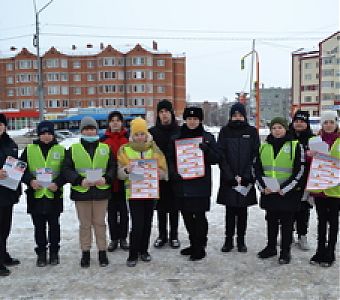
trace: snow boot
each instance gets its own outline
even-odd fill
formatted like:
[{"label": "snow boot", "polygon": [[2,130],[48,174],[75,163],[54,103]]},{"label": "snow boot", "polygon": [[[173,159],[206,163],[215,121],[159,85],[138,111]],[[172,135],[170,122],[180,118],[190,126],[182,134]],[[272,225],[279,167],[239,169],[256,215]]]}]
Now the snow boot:
[{"label": "snow boot", "polygon": [[180,254],[185,256],[190,255],[192,254],[193,250],[192,246],[188,246],[190,247],[183,248],[180,252]]},{"label": "snow boot", "polygon": [[107,256],[107,255],[106,251],[99,251],[98,254],[99,263],[101,267],[106,267],[109,263]]},{"label": "snow boot", "polygon": [[138,255],[132,255],[130,254],[126,262],[126,265],[129,267],[135,267],[137,265],[138,259]]},{"label": "snow boot", "polygon": [[291,260],[291,256],[290,251],[286,250],[281,250],[278,262],[282,265],[283,264],[289,264]]},{"label": "snow boot", "polygon": [[108,252],[112,252],[116,250],[118,247],[118,240],[113,240],[109,243],[108,250],[107,248]]},{"label": "snow boot", "polygon": [[0,265],[0,276],[9,276],[11,272],[9,269],[7,269],[5,265]]},{"label": "snow boot", "polygon": [[334,264],[335,260],[335,252],[334,248],[330,247],[327,247],[324,257],[322,258],[320,262],[320,266],[325,267],[330,267]]},{"label": "snow boot", "polygon": [[267,246],[257,254],[258,258],[265,259],[272,257],[277,255],[277,251],[276,248],[272,248],[272,247]]},{"label": "snow boot", "polygon": [[38,253],[36,264],[37,267],[45,267],[47,264],[47,258],[46,251],[45,251]]},{"label": "snow boot", "polygon": [[193,261],[197,261],[202,259],[206,256],[206,252],[204,247],[200,246],[196,246],[198,247],[194,247],[192,254],[190,256],[190,260]]},{"label": "snow boot", "polygon": [[244,236],[238,236],[237,239],[237,244],[238,252],[242,252],[243,253],[247,252],[247,248],[245,244]]},{"label": "snow boot", "polygon": [[49,260],[49,264],[50,264],[54,266],[59,264],[60,262],[59,258],[59,254],[56,252],[50,252]]},{"label": "snow boot", "polygon": [[127,250],[129,250],[129,245],[126,239],[121,239],[119,240],[120,246],[120,248],[126,251]]},{"label": "snow boot", "polygon": [[20,264],[20,261],[17,259],[10,256],[8,252],[6,252],[4,262],[4,266],[14,266]]},{"label": "snow boot", "polygon": [[161,248],[167,243],[167,239],[166,237],[162,237],[160,236],[155,240],[154,245],[154,247],[157,248]]},{"label": "snow boot", "polygon": [[140,257],[142,261],[146,262],[150,262],[152,259],[151,255],[146,251],[146,252],[140,254]]},{"label": "snow boot", "polygon": [[226,237],[225,242],[221,249],[221,252],[230,252],[234,247],[233,242],[233,238],[231,237]]},{"label": "snow boot", "polygon": [[82,268],[86,268],[90,267],[90,251],[84,251],[83,250],[81,259],[80,264]]}]

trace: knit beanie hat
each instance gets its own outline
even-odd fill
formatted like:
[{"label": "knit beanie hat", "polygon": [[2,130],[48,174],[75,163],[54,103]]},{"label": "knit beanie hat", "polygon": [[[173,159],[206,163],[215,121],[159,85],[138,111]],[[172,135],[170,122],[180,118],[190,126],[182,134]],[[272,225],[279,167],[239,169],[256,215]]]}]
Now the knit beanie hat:
[{"label": "knit beanie hat", "polygon": [[108,116],[108,122],[110,122],[111,121],[113,117],[117,117],[119,120],[123,122],[123,115],[118,111],[112,111]]},{"label": "knit beanie hat", "polygon": [[246,112],[244,105],[241,103],[237,102],[231,107],[230,112],[230,120],[234,114],[238,112],[239,113],[246,119],[247,119]]},{"label": "knit beanie hat", "polygon": [[276,117],[272,119],[270,123],[270,130],[274,125],[275,124],[281,124],[287,131],[288,129],[288,123],[286,119],[282,117]]},{"label": "knit beanie hat", "polygon": [[186,107],[183,113],[183,119],[185,120],[189,117],[195,117],[199,118],[200,122],[201,120],[202,122],[204,117],[202,108],[198,107]]},{"label": "knit beanie hat", "polygon": [[297,120],[301,120],[308,124],[309,124],[309,112],[307,111],[299,110],[298,109],[293,117],[292,122],[293,122]]},{"label": "knit beanie hat", "polygon": [[7,125],[7,119],[5,115],[1,113],[0,114],[0,123],[3,123],[6,127]]},{"label": "knit beanie hat", "polygon": [[321,114],[320,121],[321,125],[326,121],[333,121],[337,122],[337,112],[335,111],[322,111]]},{"label": "knit beanie hat", "polygon": [[165,99],[161,100],[157,105],[157,112],[158,114],[160,110],[165,109],[169,111],[170,112],[174,111],[173,110],[173,107],[171,102],[169,100]]},{"label": "knit beanie hat", "polygon": [[139,117],[138,117],[131,121],[130,126],[130,132],[131,136],[139,132],[143,132],[147,134],[148,132],[147,122],[143,119]]},{"label": "knit beanie hat", "polygon": [[98,132],[98,125],[94,118],[90,117],[91,116],[87,116],[85,117],[81,120],[80,127],[80,131],[81,133],[83,129],[91,128],[95,128]]},{"label": "knit beanie hat", "polygon": [[54,135],[54,124],[52,122],[45,120],[43,121],[41,121],[37,126],[37,132],[38,136],[44,133],[49,133],[53,135]]}]

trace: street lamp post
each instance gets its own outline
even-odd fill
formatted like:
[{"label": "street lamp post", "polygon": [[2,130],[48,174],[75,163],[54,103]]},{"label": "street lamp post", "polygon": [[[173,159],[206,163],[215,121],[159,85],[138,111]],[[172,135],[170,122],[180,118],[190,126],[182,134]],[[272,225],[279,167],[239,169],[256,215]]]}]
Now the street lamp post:
[{"label": "street lamp post", "polygon": [[44,101],[43,84],[42,67],[42,63],[40,55],[40,47],[39,36],[40,32],[39,23],[39,14],[53,2],[53,0],[51,0],[46,4],[39,10],[37,10],[36,5],[36,1],[34,0],[33,1],[35,13],[35,18],[36,32],[34,36],[34,46],[36,47],[37,51],[37,57],[38,79],[38,87],[37,91],[39,104],[39,119],[41,122],[44,118],[44,106],[45,108]]},{"label": "street lamp post", "polygon": [[259,74],[259,57],[258,53],[255,49],[254,46],[252,50],[253,51],[251,51],[245,55],[241,58],[241,70],[245,69],[244,68],[244,61],[247,56],[255,54],[256,56],[256,75],[255,88],[256,110],[256,128],[259,129],[260,127],[260,94],[259,87],[260,89]]}]

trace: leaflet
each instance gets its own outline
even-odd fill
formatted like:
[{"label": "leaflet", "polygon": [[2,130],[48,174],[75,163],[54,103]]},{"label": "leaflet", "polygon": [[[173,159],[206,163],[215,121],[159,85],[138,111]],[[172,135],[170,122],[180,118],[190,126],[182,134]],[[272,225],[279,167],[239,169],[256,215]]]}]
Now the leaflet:
[{"label": "leaflet", "polygon": [[50,168],[40,168],[36,170],[36,178],[39,183],[42,187],[47,187],[52,183],[53,177],[53,170]]},{"label": "leaflet", "polygon": [[190,179],[202,177],[205,175],[205,169],[204,156],[203,151],[199,148],[199,144],[202,143],[203,137],[199,137],[197,138],[192,138],[182,139],[176,140],[175,144],[176,152],[177,172],[181,175],[183,179]]},{"label": "leaflet", "polygon": [[102,170],[100,169],[87,169],[86,172],[86,179],[91,182],[94,182],[100,180],[102,176]]},{"label": "leaflet", "polygon": [[277,179],[278,178],[266,177],[262,177],[263,180],[267,188],[268,188],[273,192],[278,192],[280,189],[280,185]]},{"label": "leaflet", "polygon": [[129,177],[131,184],[131,194],[130,198],[135,199],[159,199],[159,186],[158,169],[158,165],[157,160],[151,159],[139,159],[130,161],[131,171]]},{"label": "leaflet", "polygon": [[4,179],[0,180],[0,185],[4,186],[10,189],[15,190],[18,188],[18,185],[24,173],[27,166],[27,164],[26,163],[15,158],[10,156],[8,156],[3,166],[3,168],[7,173],[7,177]]},{"label": "leaflet", "polygon": [[238,185],[232,188],[243,196],[247,196],[247,195],[252,187],[252,184],[250,184],[247,186]]}]

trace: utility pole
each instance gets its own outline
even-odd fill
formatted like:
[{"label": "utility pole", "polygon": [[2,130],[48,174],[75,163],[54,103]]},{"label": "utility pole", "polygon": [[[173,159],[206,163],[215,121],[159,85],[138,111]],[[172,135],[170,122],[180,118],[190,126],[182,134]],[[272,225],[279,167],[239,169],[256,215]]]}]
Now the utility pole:
[{"label": "utility pole", "polygon": [[39,103],[39,121],[42,121],[44,118],[44,107],[45,109],[44,100],[43,84],[42,67],[42,61],[40,55],[40,43],[39,38],[40,40],[39,34],[40,36],[39,18],[39,14],[53,2],[53,0],[51,0],[39,10],[37,10],[36,6],[36,2],[37,1],[33,0],[35,14],[35,18],[36,32],[34,36],[33,43],[34,47],[36,47],[37,51],[37,57],[38,79],[38,86],[37,91]]},{"label": "utility pole", "polygon": [[247,114],[248,114],[249,117],[252,110],[253,102],[254,97],[253,96],[253,86],[254,88],[253,81],[253,77],[254,59],[255,43],[255,39],[253,39],[252,42],[251,60],[250,80],[249,98],[249,102]]}]

